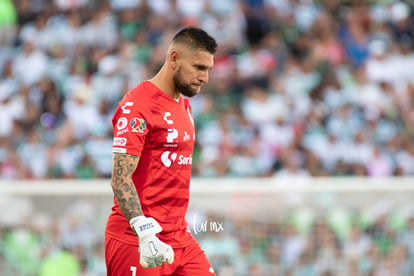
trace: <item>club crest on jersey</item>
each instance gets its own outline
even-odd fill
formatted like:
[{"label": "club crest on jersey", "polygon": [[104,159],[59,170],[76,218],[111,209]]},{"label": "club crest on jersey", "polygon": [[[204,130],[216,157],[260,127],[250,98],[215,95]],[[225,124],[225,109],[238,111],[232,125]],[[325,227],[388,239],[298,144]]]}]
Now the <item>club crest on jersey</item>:
[{"label": "club crest on jersey", "polygon": [[184,130],[184,135],[183,140],[186,141],[190,140],[190,135],[185,131]]},{"label": "club crest on jersey", "polygon": [[131,130],[132,132],[141,133],[143,133],[147,126],[147,124],[145,120],[141,118],[133,118],[130,120],[130,124]]}]

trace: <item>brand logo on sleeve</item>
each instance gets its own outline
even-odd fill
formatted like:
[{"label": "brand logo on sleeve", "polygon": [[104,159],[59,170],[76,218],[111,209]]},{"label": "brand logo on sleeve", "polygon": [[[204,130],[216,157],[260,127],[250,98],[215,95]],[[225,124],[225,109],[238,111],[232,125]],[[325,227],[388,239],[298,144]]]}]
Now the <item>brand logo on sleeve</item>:
[{"label": "brand logo on sleeve", "polygon": [[116,124],[118,130],[121,130],[127,127],[128,123],[127,118],[123,117],[122,117],[118,119],[117,124],[117,126]]},{"label": "brand logo on sleeve", "polygon": [[132,102],[126,102],[121,108],[124,114],[128,114],[132,111],[129,109],[127,108],[133,106],[134,103]]},{"label": "brand logo on sleeve", "polygon": [[120,135],[125,133],[128,132],[128,127],[127,129],[128,123],[128,122],[127,118],[123,117],[120,117],[117,122],[116,127],[118,131],[117,130],[117,135]]},{"label": "brand logo on sleeve", "polygon": [[113,141],[113,146],[125,146],[127,142],[127,138],[125,138],[115,137]]},{"label": "brand logo on sleeve", "polygon": [[113,147],[112,150],[112,152],[117,153],[126,153],[126,148]]},{"label": "brand logo on sleeve", "polygon": [[147,126],[147,124],[145,120],[141,118],[133,118],[130,120],[130,124],[131,130],[132,132],[141,133],[143,133]]}]

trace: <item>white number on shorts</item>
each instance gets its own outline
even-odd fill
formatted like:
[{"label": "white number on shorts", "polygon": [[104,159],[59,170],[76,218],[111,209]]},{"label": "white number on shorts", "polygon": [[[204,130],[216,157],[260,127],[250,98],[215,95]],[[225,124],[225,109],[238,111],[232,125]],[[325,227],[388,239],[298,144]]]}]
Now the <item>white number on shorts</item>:
[{"label": "white number on shorts", "polygon": [[131,266],[130,269],[131,272],[132,270],[132,276],[136,276],[136,272],[137,268],[135,266]]}]

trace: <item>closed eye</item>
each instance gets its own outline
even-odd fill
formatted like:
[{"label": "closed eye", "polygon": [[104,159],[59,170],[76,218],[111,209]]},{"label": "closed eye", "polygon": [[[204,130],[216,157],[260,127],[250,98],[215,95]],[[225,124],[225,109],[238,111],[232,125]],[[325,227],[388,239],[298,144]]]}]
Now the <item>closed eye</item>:
[{"label": "closed eye", "polygon": [[197,70],[202,71],[208,71],[210,69],[212,68],[207,67],[209,66],[201,65],[194,65]]}]

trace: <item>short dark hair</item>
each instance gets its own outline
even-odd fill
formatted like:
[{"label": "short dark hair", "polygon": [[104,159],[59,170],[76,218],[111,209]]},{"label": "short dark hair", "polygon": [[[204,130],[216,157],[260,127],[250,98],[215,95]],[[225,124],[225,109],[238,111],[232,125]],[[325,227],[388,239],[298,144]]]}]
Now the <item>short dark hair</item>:
[{"label": "short dark hair", "polygon": [[173,43],[182,43],[196,49],[207,51],[212,54],[215,54],[217,50],[217,44],[214,38],[210,36],[207,32],[199,28],[192,26],[187,26],[179,31],[173,38]]}]

